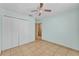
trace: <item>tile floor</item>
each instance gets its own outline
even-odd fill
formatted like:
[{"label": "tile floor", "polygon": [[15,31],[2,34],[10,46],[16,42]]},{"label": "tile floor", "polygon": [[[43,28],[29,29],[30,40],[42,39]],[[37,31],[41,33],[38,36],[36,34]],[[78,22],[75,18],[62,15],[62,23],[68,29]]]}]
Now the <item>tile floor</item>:
[{"label": "tile floor", "polygon": [[79,56],[79,52],[76,51],[71,49],[66,48],[62,46],[58,45],[45,41],[39,41],[41,42],[38,41],[34,41],[36,42],[32,42],[28,44],[21,45],[21,46],[10,49],[6,50],[2,52],[2,56]]}]

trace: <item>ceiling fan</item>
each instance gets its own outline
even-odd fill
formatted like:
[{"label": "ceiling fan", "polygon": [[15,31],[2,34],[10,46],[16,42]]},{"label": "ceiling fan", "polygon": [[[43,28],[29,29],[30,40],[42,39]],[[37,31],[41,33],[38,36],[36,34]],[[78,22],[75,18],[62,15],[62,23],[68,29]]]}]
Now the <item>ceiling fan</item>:
[{"label": "ceiling fan", "polygon": [[[41,17],[42,12],[52,12],[52,10],[48,9],[45,8],[44,3],[40,3],[38,8],[36,10],[32,10],[31,13],[37,13],[39,17],[40,15]],[[28,15],[31,16],[33,15]]]}]

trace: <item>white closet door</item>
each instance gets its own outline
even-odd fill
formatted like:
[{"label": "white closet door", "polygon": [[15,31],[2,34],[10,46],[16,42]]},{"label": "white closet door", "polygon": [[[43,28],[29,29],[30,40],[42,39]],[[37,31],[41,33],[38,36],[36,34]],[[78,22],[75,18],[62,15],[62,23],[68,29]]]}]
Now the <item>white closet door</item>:
[{"label": "white closet door", "polygon": [[13,18],[9,18],[12,19],[12,24],[13,22],[12,26],[13,25],[12,29],[13,27],[12,37],[11,42],[12,40],[11,45],[12,48],[18,46],[18,40],[19,42],[18,36],[18,32],[17,27],[18,29],[17,23],[18,23],[17,19]]},{"label": "white closet door", "polygon": [[33,41],[34,35],[33,31],[34,33],[34,27],[32,22],[21,20],[17,20],[17,24],[16,22],[17,26],[18,36],[19,41],[19,45],[26,44]]},{"label": "white closet door", "polygon": [[[2,37],[3,35],[2,44],[2,48],[3,50],[8,49],[14,47],[18,45],[17,42],[18,44],[17,34],[15,26],[15,19],[6,17],[4,17],[3,20],[3,33]],[[16,44],[15,45],[15,43],[16,43]]]},{"label": "white closet door", "polygon": [[2,33],[2,18],[0,14],[0,55],[1,53],[1,43],[2,37],[1,39]]},{"label": "white closet door", "polygon": [[35,34],[34,28],[35,30],[35,26],[34,23],[27,21],[17,19],[13,18],[5,17],[3,19],[3,34],[2,47],[3,50],[15,47],[19,45],[26,44],[30,42],[34,41],[35,36],[34,32]]}]

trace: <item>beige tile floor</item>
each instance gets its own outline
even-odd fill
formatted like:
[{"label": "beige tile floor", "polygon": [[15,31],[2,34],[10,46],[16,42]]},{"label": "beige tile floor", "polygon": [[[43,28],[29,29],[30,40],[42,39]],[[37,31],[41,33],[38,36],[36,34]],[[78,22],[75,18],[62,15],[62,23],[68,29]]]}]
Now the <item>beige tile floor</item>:
[{"label": "beige tile floor", "polygon": [[6,50],[2,52],[2,56],[79,56],[79,52],[76,51],[68,48],[66,48],[62,46],[58,45],[45,41],[39,41],[41,42],[38,41],[34,41],[36,42],[32,42],[28,44],[21,45],[21,46],[10,49]]}]

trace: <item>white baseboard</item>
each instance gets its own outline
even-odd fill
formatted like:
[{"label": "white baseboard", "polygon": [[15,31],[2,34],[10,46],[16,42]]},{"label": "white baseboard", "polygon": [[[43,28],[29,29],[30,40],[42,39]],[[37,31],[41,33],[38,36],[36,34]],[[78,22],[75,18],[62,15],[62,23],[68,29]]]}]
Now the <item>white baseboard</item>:
[{"label": "white baseboard", "polygon": [[59,43],[47,40],[43,40],[45,41],[58,45],[69,49],[79,52],[79,49],[78,49],[71,47],[67,46],[63,44],[59,44]]}]

